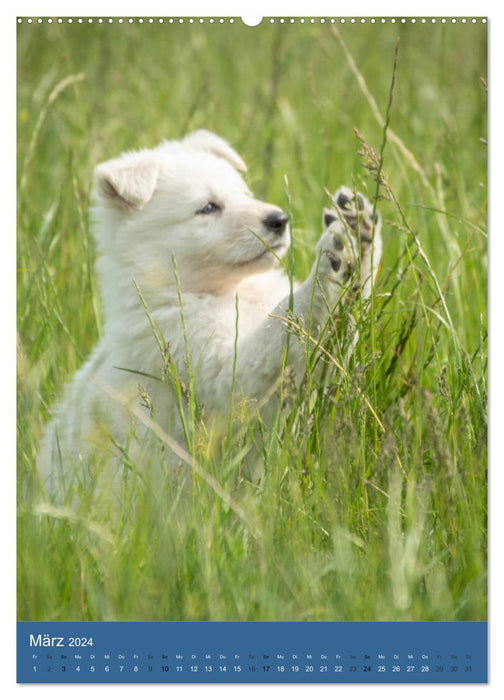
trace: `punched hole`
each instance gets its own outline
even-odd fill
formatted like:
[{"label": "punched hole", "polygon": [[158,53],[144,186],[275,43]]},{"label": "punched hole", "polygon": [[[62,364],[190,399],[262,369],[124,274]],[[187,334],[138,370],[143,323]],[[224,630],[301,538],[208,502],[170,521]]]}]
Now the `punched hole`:
[{"label": "punched hole", "polygon": [[261,22],[263,18],[261,17],[242,17],[241,19],[243,23],[247,26],[251,27],[258,26]]}]

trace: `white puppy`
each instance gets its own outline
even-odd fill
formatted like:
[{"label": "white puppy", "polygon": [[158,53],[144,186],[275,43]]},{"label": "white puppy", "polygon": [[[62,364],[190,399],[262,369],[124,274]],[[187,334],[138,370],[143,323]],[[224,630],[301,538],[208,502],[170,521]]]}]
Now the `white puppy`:
[{"label": "white puppy", "polygon": [[[68,386],[56,414],[47,430],[39,462],[42,478],[54,482],[72,473],[93,472],[95,448],[125,456],[134,441],[140,444],[149,432],[135,416],[140,409],[153,418],[170,436],[184,446],[187,435],[187,392],[193,390],[206,418],[229,411],[232,398],[260,401],[273,393],[280,380],[289,326],[286,318],[294,319],[315,338],[337,307],[361,252],[360,282],[368,295],[381,255],[380,222],[371,223],[369,203],[359,194],[355,203],[352,191],[343,189],[335,195],[335,209],[323,212],[324,232],[317,246],[317,257],[309,278],[291,294],[287,277],[272,269],[290,245],[288,218],[278,207],[256,200],[238,172],[247,169],[239,155],[221,138],[201,130],[179,141],[166,142],[154,149],[128,153],[98,166],[94,174],[93,228],[99,257],[97,265],[104,310],[103,334],[93,353]],[[287,363],[296,378],[303,379],[305,352],[298,333],[290,335]],[[354,232],[360,231],[361,246]]]}]

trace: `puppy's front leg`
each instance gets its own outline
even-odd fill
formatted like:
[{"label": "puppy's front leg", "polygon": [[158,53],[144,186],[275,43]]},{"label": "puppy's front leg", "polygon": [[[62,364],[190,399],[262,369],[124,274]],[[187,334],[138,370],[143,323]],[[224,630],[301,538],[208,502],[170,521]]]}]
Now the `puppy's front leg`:
[{"label": "puppy's front leg", "polygon": [[[358,251],[355,237],[347,231],[344,223],[340,222],[322,235],[316,247],[317,256],[309,277],[293,294],[292,314],[295,323],[301,325],[301,333],[291,333],[288,351],[287,364],[299,382],[305,373],[306,352],[300,336],[308,332],[311,338],[316,338],[327,321],[329,314],[336,311],[353,279]],[[287,335],[290,331],[289,308],[288,296],[273,310],[270,315],[257,329],[239,341],[233,378],[230,372],[233,362],[224,362],[217,386],[229,393],[233,381],[237,395],[262,400],[277,384],[281,377]],[[225,397],[221,393],[220,400],[225,403]]]},{"label": "puppy's front leg", "polygon": [[[297,381],[301,381],[306,369],[306,351],[299,336],[304,335],[316,340],[331,314],[337,313],[348,294],[356,291],[358,286],[364,298],[368,297],[375,279],[381,256],[382,245],[380,231],[381,223],[378,215],[373,218],[373,206],[360,192],[356,196],[350,189],[343,187],[333,196],[334,208],[324,211],[323,218],[324,231],[316,247],[316,259],[308,279],[293,294],[292,312],[294,323],[301,325],[301,333],[291,333],[288,351],[287,364],[292,370]],[[294,329],[289,318],[289,301],[288,296],[273,310],[268,318],[254,331],[239,341],[236,362],[231,357],[223,361],[216,386],[223,391],[206,398],[215,407],[226,405],[233,385],[237,394],[260,400],[266,397],[278,383],[281,377],[288,332]],[[229,370],[234,367],[234,374]]]}]

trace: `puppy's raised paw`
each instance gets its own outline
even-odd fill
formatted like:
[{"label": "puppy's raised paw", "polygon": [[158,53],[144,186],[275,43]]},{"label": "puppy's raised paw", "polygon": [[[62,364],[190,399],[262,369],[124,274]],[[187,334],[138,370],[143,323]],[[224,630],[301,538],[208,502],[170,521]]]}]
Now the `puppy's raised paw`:
[{"label": "puppy's raised paw", "polygon": [[340,220],[356,234],[360,236],[362,243],[371,243],[374,225],[375,231],[380,225],[380,218],[378,212],[375,213],[373,222],[373,206],[369,200],[359,192],[354,192],[349,187],[341,186],[332,197],[333,205],[333,209],[325,208],[323,214],[323,226],[326,231],[334,221]]},{"label": "puppy's raised paw", "polygon": [[356,263],[355,267],[357,271],[354,290],[360,286],[364,299],[369,296],[380,265],[382,248],[381,229],[381,218],[369,200],[359,192],[355,192],[349,188],[342,185],[331,198],[334,206],[323,210],[323,235],[345,235],[352,243],[352,249]]},{"label": "puppy's raised paw", "polygon": [[355,274],[357,257],[358,252],[354,236],[349,236],[344,227],[340,222],[334,222],[322,235],[317,245],[317,273],[319,277],[327,281],[334,283],[339,286],[343,285]]}]

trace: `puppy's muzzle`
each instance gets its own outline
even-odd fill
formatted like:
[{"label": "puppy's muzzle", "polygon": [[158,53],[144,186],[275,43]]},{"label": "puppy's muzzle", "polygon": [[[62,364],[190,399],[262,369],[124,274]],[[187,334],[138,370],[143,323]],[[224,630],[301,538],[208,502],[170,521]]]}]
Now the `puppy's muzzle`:
[{"label": "puppy's muzzle", "polygon": [[275,211],[267,216],[263,219],[262,223],[266,229],[270,232],[280,236],[284,233],[288,222],[288,216],[284,212],[280,211]]}]

